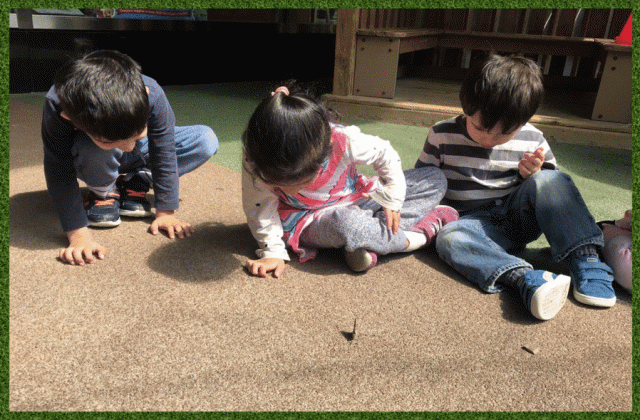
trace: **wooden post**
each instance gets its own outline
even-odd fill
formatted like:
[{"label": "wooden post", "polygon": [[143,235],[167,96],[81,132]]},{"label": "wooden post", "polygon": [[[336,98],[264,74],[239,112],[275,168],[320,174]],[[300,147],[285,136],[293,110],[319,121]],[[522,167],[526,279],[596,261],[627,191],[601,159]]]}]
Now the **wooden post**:
[{"label": "wooden post", "polygon": [[353,91],[355,68],[356,42],[356,35],[359,25],[360,9],[339,9],[338,13],[336,29],[336,40],[334,70],[333,95],[346,96],[352,95]]},{"label": "wooden post", "polygon": [[612,40],[599,40],[603,47],[606,53],[606,59],[604,63],[603,72],[592,114],[591,120],[614,122],[626,124],[632,124],[632,51],[630,45],[618,45]]}]

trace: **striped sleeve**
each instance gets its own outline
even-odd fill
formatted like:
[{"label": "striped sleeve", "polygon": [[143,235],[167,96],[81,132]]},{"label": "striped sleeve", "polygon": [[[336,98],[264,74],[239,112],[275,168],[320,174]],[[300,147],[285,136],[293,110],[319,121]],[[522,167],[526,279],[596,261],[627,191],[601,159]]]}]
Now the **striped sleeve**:
[{"label": "striped sleeve", "polygon": [[442,167],[442,154],[443,150],[442,145],[445,144],[448,137],[451,133],[458,133],[458,120],[454,118],[449,120],[439,122],[430,129],[423,148],[415,165],[416,168],[432,165],[438,167]]}]

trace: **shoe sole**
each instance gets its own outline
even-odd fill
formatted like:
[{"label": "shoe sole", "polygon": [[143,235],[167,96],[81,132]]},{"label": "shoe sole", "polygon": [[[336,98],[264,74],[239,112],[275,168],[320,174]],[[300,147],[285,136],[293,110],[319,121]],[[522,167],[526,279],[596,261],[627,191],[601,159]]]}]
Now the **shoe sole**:
[{"label": "shoe sole", "polygon": [[359,248],[352,252],[346,252],[345,255],[346,262],[350,269],[356,272],[362,272],[367,271],[372,268],[377,262],[377,258],[375,262],[373,256],[369,251],[364,248]]},{"label": "shoe sole", "polygon": [[100,221],[102,222],[89,221],[89,226],[94,227],[106,228],[115,227],[119,226],[121,223],[121,219],[118,219],[114,221]]},{"label": "shoe sole", "polygon": [[571,277],[563,275],[558,275],[554,280],[548,281],[539,287],[535,292],[531,300],[530,309],[531,313],[537,318],[541,320],[548,320],[556,316],[565,303],[570,289]]},{"label": "shoe sole", "polygon": [[154,214],[153,212],[144,210],[128,210],[120,209],[120,215],[122,216],[131,217],[144,218],[153,216]]},{"label": "shoe sole", "polygon": [[603,307],[608,308],[613,306],[616,302],[616,297],[610,298],[601,298],[585,295],[578,292],[575,286],[575,281],[573,287],[573,295],[576,300],[581,303],[587,305],[599,307]]}]

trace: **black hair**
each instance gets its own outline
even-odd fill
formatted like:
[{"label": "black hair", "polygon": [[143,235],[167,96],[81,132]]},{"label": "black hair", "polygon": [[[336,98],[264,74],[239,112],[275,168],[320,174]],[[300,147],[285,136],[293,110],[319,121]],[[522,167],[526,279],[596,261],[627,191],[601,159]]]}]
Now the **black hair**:
[{"label": "black hair", "polygon": [[332,153],[330,122],[337,122],[340,117],[309,94],[301,92],[295,82],[287,82],[288,94],[278,92],[265,98],[254,111],[242,136],[245,170],[267,183],[275,185],[285,185],[303,181],[311,178]]},{"label": "black hair", "polygon": [[503,134],[507,134],[517,127],[524,125],[534,114],[542,101],[544,90],[542,79],[542,73],[538,65],[530,59],[520,56],[503,56],[491,54],[469,70],[463,82],[459,97],[464,113],[470,116],[479,111],[482,124],[484,128],[491,130],[498,122],[502,122]]},{"label": "black hair", "polygon": [[149,118],[149,100],[139,64],[126,55],[116,51],[100,50],[68,63],[57,72],[54,83],[55,90],[60,100],[63,110],[77,127],[91,135],[97,136],[108,141],[116,141],[130,138],[143,131]]}]

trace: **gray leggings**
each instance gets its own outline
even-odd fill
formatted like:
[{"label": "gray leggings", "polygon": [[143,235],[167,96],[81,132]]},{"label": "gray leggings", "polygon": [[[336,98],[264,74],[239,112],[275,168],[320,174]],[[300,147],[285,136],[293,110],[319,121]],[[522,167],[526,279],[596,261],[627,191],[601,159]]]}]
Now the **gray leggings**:
[{"label": "gray leggings", "polygon": [[413,169],[404,171],[407,185],[406,197],[401,212],[401,219],[399,232],[394,236],[386,227],[386,220],[382,206],[371,199],[360,205],[352,205],[325,212],[304,229],[300,237],[301,246],[313,248],[338,248],[343,247],[350,252],[360,248],[365,248],[381,255],[402,251],[407,246],[407,240],[403,230],[408,230],[429,213],[441,200],[446,192],[447,184],[446,178],[440,169],[432,166]]}]

